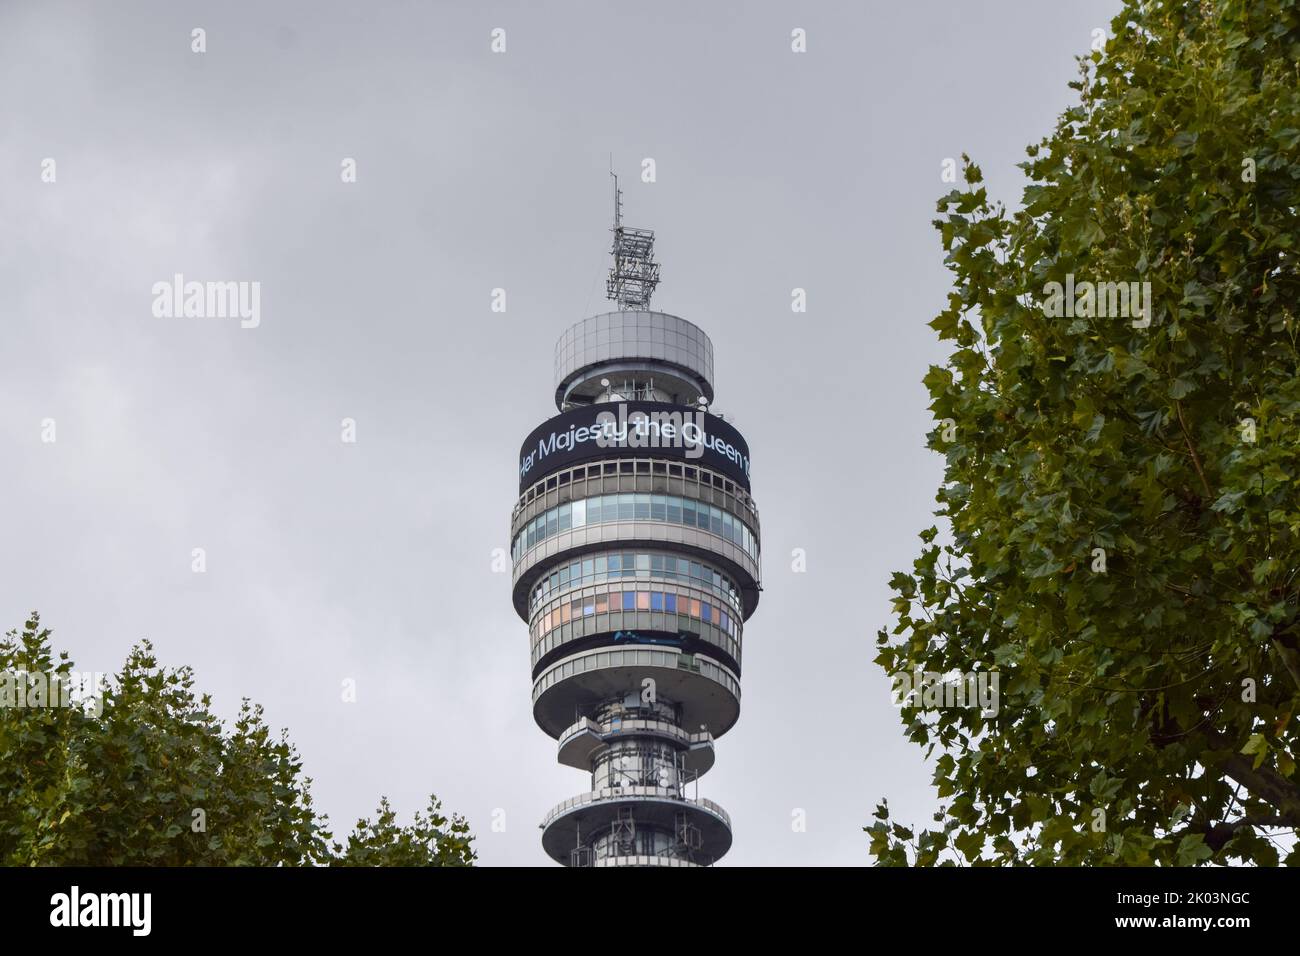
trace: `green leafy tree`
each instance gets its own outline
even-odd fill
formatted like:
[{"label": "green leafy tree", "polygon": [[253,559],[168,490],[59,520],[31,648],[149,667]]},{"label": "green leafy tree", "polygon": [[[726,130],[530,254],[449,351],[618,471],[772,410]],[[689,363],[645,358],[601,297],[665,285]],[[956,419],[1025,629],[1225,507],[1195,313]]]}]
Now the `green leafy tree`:
[{"label": "green leafy tree", "polygon": [[396,817],[385,796],[382,800],[375,821],[364,818],[358,822],[345,847],[335,844],[336,864],[348,866],[446,866],[465,865],[474,858],[467,822],[459,818],[448,819],[441,811],[441,803],[432,796],[426,813],[416,812],[413,825],[403,827],[396,825]]},{"label": "green leafy tree", "polygon": [[[928,444],[946,457],[938,511],[952,533],[928,529],[911,571],[893,576],[895,625],[879,634],[877,662],[888,672],[997,672],[1000,698],[997,709],[901,707],[907,738],[937,757],[933,773],[943,805],[931,830],[893,823],[883,802],[868,830],[872,854],[883,864],[1296,864],[1300,807],[1295,710],[1300,694],[1296,586],[1300,564],[1300,363],[1295,316],[1300,223],[1300,5],[1294,0],[1128,2],[1112,24],[1105,50],[1080,59],[1079,102],[1062,115],[1053,135],[1029,149],[1022,209],[1010,214],[987,197],[979,168],[966,160],[964,184],[940,200],[938,227],[954,279],[947,308],[930,324],[954,350],[925,377],[937,421]],[[1052,285],[1076,282],[1150,282],[1151,307],[1145,315],[1105,315],[1081,298],[1072,316],[1050,317]]]},{"label": "green leafy tree", "polygon": [[331,840],[327,818],[316,813],[298,754],[284,732],[275,738],[264,721],[262,708],[244,701],[229,733],[212,711],[209,695],[195,696],[191,669],[161,669],[147,641],[133,648],[120,672],[99,693],[78,678],[65,651],[55,659],[49,635],[34,612],[21,633],[11,630],[0,644],[0,863],[11,866],[38,865],[286,865],[434,866],[471,865],[475,858],[468,823],[458,816],[444,817],[436,797],[411,826],[399,827],[385,797],[381,801],[377,824],[361,820],[345,846]]}]

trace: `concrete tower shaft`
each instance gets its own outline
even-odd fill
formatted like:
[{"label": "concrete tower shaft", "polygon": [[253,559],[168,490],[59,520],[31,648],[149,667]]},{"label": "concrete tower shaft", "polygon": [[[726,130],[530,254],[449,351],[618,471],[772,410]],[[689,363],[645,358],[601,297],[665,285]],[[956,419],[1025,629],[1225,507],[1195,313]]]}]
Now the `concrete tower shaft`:
[{"label": "concrete tower shaft", "polygon": [[534,430],[520,450],[520,494],[511,521],[514,606],[529,627],[535,720],[558,744],[559,761],[590,774],[589,791],[557,805],[543,820],[543,847],[549,856],[566,865],[695,866],[717,861],[731,846],[731,823],[724,809],[698,795],[699,778],[714,764],[714,739],[733,727],[739,715],[742,636],[760,594],[760,530],[757,509],[750,494],[748,445],[733,426],[705,410],[713,395],[713,347],[703,330],[676,316],[635,307],[593,316],[569,328],[557,343],[555,401],[560,413]]}]

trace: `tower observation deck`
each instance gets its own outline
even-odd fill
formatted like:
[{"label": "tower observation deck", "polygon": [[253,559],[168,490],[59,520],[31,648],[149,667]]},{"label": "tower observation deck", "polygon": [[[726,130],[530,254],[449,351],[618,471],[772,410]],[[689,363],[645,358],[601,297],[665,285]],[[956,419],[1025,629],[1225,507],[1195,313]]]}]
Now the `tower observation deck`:
[{"label": "tower observation deck", "polygon": [[[651,231],[623,228],[616,183],[614,261],[608,289],[619,308],[578,322],[560,337],[555,351],[556,415],[531,432],[520,450],[519,497],[511,518],[513,604],[529,628],[533,713],[538,726],[557,741],[559,763],[590,773],[590,789],[555,806],[543,819],[542,847],[553,860],[571,866],[694,866],[711,864],[727,852],[733,842],[730,818],[720,806],[698,795],[699,780],[714,764],[714,742],[735,724],[739,715],[742,634],[760,593],[760,526],[750,489],[748,445],[735,427],[706,410],[713,397],[713,346],[707,335],[689,321],[648,308],[658,276]],[[635,233],[630,251],[620,245]]]}]

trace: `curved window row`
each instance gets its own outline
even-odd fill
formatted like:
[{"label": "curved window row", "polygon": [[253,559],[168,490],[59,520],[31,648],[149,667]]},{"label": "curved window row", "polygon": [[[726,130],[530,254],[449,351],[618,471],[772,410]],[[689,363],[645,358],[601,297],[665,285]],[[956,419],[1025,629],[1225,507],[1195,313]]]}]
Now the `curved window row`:
[{"label": "curved window row", "polygon": [[[722,475],[703,467],[686,466],[653,459],[623,459],[576,466],[556,473],[538,481],[523,492],[512,513],[512,517],[525,506],[550,491],[570,485],[600,482],[595,488],[601,492],[626,491],[638,492],[652,490],[637,484],[655,476],[663,476],[670,484],[662,491],[669,492],[696,489],[692,497],[700,498],[699,490],[722,491],[728,496],[737,499],[737,505],[756,512],[757,506],[749,492]],[[617,482],[621,487],[611,487],[612,482]],[[585,492],[576,497],[590,497]]]},{"label": "curved window row", "polygon": [[599,554],[572,561],[540,579],[530,595],[529,615],[541,604],[561,591],[611,580],[656,578],[675,580],[710,589],[738,611],[743,610],[739,592],[729,578],[707,564],[669,554],[637,552]]},{"label": "curved window row", "polygon": [[543,636],[562,624],[584,617],[616,611],[650,611],[689,617],[714,625],[733,638],[737,635],[737,619],[725,610],[713,604],[673,593],[644,590],[589,594],[561,603],[539,619],[537,626],[538,635]]},{"label": "curved window row", "polygon": [[618,521],[651,520],[696,527],[730,541],[739,546],[754,560],[758,560],[758,544],[755,536],[744,522],[719,508],[690,498],[656,494],[617,494],[593,497],[566,503],[540,514],[519,532],[512,545],[512,556],[516,561],[538,543],[558,533],[586,526]]},{"label": "curved window row", "polygon": [[[740,639],[709,629],[702,628],[688,617],[664,618],[664,623],[682,629],[698,629],[702,640],[728,656],[738,663],[741,656],[741,643]],[[533,666],[570,642],[587,638],[592,635],[574,633],[574,628],[557,626],[548,633],[535,637],[531,643],[530,660]],[[610,604],[617,602],[619,595],[610,595]],[[679,609],[682,605],[682,596],[676,596]],[[674,648],[674,653],[680,652],[678,648]],[[616,644],[618,639],[615,633]]]}]

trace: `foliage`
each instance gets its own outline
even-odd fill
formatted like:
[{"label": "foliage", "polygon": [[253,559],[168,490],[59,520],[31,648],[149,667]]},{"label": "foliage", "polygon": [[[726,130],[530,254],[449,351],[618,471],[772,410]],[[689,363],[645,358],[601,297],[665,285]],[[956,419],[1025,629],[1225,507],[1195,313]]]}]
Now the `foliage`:
[{"label": "foliage", "polygon": [[[877,662],[889,673],[996,670],[1001,680],[997,715],[970,708],[901,708],[907,738],[938,756],[933,776],[944,804],[935,829],[917,833],[892,822],[884,802],[867,830],[880,863],[1187,865],[1208,862],[1299,863],[1292,828],[1300,825],[1295,712],[1300,682],[1296,575],[1300,568],[1300,360],[1296,339],[1300,187],[1300,4],[1293,0],[1186,3],[1127,0],[1103,52],[1080,60],[1079,103],[1063,113],[1053,135],[1028,150],[1023,208],[1011,215],[987,198],[979,168],[966,159],[965,184],[940,200],[938,227],[954,279],[947,306],[931,325],[954,351],[924,378],[938,422],[928,445],[946,456],[938,511],[952,529],[948,544],[929,528],[911,572],[894,574],[896,627],[879,633]],[[1150,325],[1114,317],[1049,318],[1043,307],[1049,281],[1065,283],[1069,273],[1078,281],[1151,282]]]},{"label": "foliage", "polygon": [[475,858],[467,823],[460,817],[445,818],[435,797],[426,816],[417,812],[413,826],[398,827],[386,799],[381,800],[378,823],[361,820],[345,846],[332,842],[327,819],[316,813],[298,753],[284,732],[275,738],[264,721],[262,708],[244,701],[229,733],[212,711],[210,695],[195,696],[191,668],[161,669],[147,640],[131,650],[120,672],[105,684],[100,702],[83,695],[66,651],[55,660],[49,635],[34,612],[21,633],[11,630],[0,644],[0,675],[6,680],[0,715],[0,863],[7,865],[215,865],[296,866],[319,865],[412,866],[470,865]]}]

